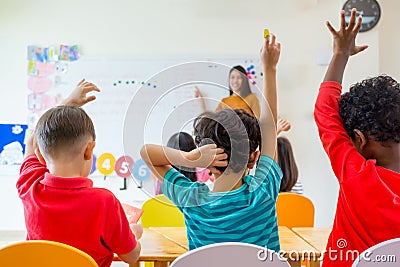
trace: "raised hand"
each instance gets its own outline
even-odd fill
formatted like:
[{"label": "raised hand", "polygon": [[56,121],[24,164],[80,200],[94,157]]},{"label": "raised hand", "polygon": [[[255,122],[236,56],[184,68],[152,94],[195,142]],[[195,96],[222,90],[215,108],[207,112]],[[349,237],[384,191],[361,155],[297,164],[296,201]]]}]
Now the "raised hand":
[{"label": "raised hand", "polygon": [[85,81],[85,79],[82,79],[74,90],[62,103],[64,105],[83,106],[83,105],[96,99],[96,96],[92,95],[91,96],[87,96],[87,94],[93,91],[100,92],[100,90],[97,86],[90,82]]},{"label": "raised hand", "polygon": [[280,119],[282,118],[278,119],[277,128],[277,135],[282,132],[285,132],[290,130],[291,126],[290,122],[285,119]]},{"label": "raised hand", "polygon": [[341,24],[340,28],[337,32],[330,23],[328,20],[326,24],[333,37],[333,43],[334,41],[333,50],[334,54],[342,54],[346,56],[351,56],[363,51],[369,47],[367,45],[357,46],[355,44],[355,39],[360,29],[362,21],[361,15],[356,18],[357,11],[354,7],[351,12],[350,22],[346,27],[345,15],[345,11],[343,9],[340,14],[341,16]]},{"label": "raised hand", "polygon": [[275,68],[279,60],[280,54],[280,52],[281,44],[276,42],[276,36],[272,34],[271,33],[271,37],[269,36],[266,37],[260,52],[260,55],[263,65],[264,68]]},{"label": "raised hand", "polygon": [[198,86],[195,86],[195,98],[201,98],[202,96],[201,92]]},{"label": "raised hand", "polygon": [[347,64],[349,57],[367,49],[368,47],[367,45],[357,46],[355,44],[355,39],[360,29],[362,20],[361,15],[356,20],[356,10],[354,7],[351,12],[351,16],[348,27],[346,24],[345,17],[345,13],[342,9],[341,13],[341,24],[340,28],[337,32],[328,21],[326,24],[333,36],[333,51],[334,53],[326,73],[325,76],[324,81],[334,81],[340,83],[342,83],[343,76],[345,68]]}]

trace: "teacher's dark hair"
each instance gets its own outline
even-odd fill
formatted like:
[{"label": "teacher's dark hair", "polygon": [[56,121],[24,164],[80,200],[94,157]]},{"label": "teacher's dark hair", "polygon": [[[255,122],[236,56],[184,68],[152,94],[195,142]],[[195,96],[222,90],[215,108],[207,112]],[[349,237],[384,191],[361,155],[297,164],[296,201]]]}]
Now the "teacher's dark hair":
[{"label": "teacher's dark hair", "polygon": [[[239,71],[242,75],[243,80],[241,86],[239,94],[243,98],[247,97],[248,95],[252,93],[250,87],[249,80],[247,76],[247,73],[244,67],[237,65],[232,68],[229,73],[228,84],[229,84],[229,80],[231,73],[235,70]],[[230,95],[234,94],[233,93],[233,91],[229,85],[230,92]]]}]

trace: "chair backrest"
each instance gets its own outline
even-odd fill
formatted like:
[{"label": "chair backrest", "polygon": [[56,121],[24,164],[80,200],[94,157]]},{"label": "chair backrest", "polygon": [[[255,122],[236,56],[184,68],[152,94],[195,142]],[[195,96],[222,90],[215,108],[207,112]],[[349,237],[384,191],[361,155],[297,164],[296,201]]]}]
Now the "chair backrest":
[{"label": "chair backrest", "polygon": [[279,226],[286,226],[290,228],[295,227],[314,227],[314,215],[315,209],[312,201],[308,198],[302,195],[291,193],[283,192],[278,195],[276,206],[278,223]]},{"label": "chair backrest", "polygon": [[250,266],[255,267],[259,266],[286,267],[290,266],[285,258],[282,257],[274,251],[255,245],[245,243],[233,242],[227,242],[223,243],[218,243],[205,246],[192,250],[178,257],[169,267],[201,267],[205,266],[210,267],[219,267],[223,266],[236,267]]},{"label": "chair backrest", "polygon": [[78,249],[68,245],[57,242],[42,240],[34,240],[30,241],[25,241],[12,244],[9,245],[0,249],[0,267],[51,267],[69,267],[73,266],[86,267],[98,267],[98,266],[94,259],[86,253]]},{"label": "chair backrest", "polygon": [[382,242],[376,245],[371,247],[362,253],[360,255],[354,262],[352,266],[354,267],[377,266],[399,266],[400,252],[400,238],[396,238],[386,241]]},{"label": "chair backrest", "polygon": [[141,223],[144,228],[153,227],[174,227],[185,226],[183,214],[181,212],[165,195],[159,195],[146,201],[142,206],[143,214],[141,218]]}]

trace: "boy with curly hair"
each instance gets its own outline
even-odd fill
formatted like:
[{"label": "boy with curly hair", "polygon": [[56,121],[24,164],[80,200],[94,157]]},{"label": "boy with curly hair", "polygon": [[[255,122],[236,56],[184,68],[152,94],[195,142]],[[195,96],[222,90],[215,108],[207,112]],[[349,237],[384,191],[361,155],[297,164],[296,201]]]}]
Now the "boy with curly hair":
[{"label": "boy with curly hair", "polygon": [[315,118],[318,128],[321,141],[330,160],[334,172],[340,184],[340,188],[335,218],[324,257],[322,266],[351,266],[357,255],[372,246],[386,240],[400,237],[400,118],[400,85],[393,78],[386,76],[380,76],[362,81],[352,86],[349,92],[341,95],[343,74],[349,57],[365,50],[368,46],[355,46],[355,39],[359,31],[361,23],[361,16],[356,20],[356,10],[352,9],[350,23],[346,26],[344,10],[341,14],[341,27],[337,32],[328,21],[327,25],[333,36],[334,42],[334,53],[319,92],[315,107]]},{"label": "boy with curly hair", "polygon": [[[162,190],[183,213],[187,230],[189,250],[210,244],[221,242],[244,242],[263,246],[279,252],[279,240],[275,205],[281,182],[282,173],[278,165],[273,159],[276,146],[276,115],[277,111],[276,82],[276,67],[280,54],[280,44],[275,42],[275,35],[271,39],[267,37],[261,52],[261,57],[265,74],[264,91],[272,112],[265,105],[259,123],[257,118],[241,110],[224,109],[216,113],[212,112],[202,114],[195,120],[195,140],[200,147],[190,152],[185,152],[165,147],[150,144],[143,147],[141,153],[142,157],[150,168],[157,174],[159,179],[163,181]],[[191,167],[208,167],[216,177],[212,191],[204,184],[197,182],[193,183],[189,179],[170,166],[172,165]],[[254,176],[248,174],[248,170],[257,164]]]}]

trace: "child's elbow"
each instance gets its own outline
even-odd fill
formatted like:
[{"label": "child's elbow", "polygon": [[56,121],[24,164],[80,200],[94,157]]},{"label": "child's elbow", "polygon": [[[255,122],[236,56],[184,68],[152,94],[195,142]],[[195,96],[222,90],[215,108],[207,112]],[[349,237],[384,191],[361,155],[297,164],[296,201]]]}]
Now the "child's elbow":
[{"label": "child's elbow", "polygon": [[141,245],[139,241],[138,241],[136,246],[133,250],[126,254],[118,254],[118,257],[123,261],[129,264],[134,264],[139,260],[141,249]]}]

